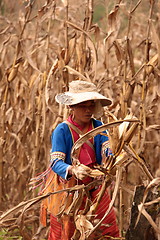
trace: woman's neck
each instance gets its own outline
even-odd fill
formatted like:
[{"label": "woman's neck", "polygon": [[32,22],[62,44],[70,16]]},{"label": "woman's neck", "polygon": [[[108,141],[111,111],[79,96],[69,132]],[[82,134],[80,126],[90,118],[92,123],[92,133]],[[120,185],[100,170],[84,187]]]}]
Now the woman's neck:
[{"label": "woman's neck", "polygon": [[91,121],[91,120],[88,122],[84,122],[76,120],[76,118],[74,118],[73,114],[71,117],[72,121],[78,125],[81,129],[83,132],[87,132],[88,129],[90,125]]}]

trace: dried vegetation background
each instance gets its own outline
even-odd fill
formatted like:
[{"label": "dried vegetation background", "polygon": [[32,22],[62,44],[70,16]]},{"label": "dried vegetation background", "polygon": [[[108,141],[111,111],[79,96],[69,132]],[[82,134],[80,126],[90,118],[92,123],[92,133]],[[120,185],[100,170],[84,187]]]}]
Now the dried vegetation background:
[{"label": "dried vegetation background", "polygon": [[[70,0],[56,1],[49,0],[45,1],[13,1],[5,0],[0,2],[1,13],[0,18],[0,205],[1,211],[7,210],[24,200],[28,200],[38,194],[29,190],[28,182],[31,178],[46,169],[49,163],[50,135],[55,126],[66,117],[66,110],[59,107],[55,102],[54,98],[57,93],[67,90],[69,82],[75,79],[82,79],[95,82],[102,93],[113,99],[113,105],[109,110],[119,119],[123,119],[130,112],[139,119],[141,123],[133,139],[132,143],[138,154],[143,159],[154,176],[159,176],[160,166],[160,64],[160,0],[134,1],[122,0],[116,1],[102,0],[74,1]],[[134,186],[142,183],[146,180],[146,176],[141,169],[133,163],[128,165],[123,169],[124,173],[122,181],[129,185],[132,191]],[[121,194],[121,204],[125,214],[121,229],[126,230],[128,223],[130,204],[125,192]],[[38,220],[36,209],[32,210],[29,218],[32,223],[32,235],[34,235]],[[107,117],[102,120],[107,124]]]}]

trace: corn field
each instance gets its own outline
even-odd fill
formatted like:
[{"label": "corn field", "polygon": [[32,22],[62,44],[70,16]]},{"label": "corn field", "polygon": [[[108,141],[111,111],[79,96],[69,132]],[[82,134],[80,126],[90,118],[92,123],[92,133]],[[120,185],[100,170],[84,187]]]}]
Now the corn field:
[{"label": "corn field", "polygon": [[[102,120],[107,125],[111,118],[115,121],[121,121],[128,115],[133,116],[139,121],[124,149],[125,144],[120,148],[127,152],[127,160],[120,165],[122,173],[120,179],[114,204],[121,233],[121,239],[124,239],[130,223],[131,209],[135,186],[139,185],[150,186],[150,180],[159,185],[160,169],[160,40],[160,0],[89,0],[83,1],[61,0],[29,0],[18,1],[0,0],[0,7],[0,149],[0,209],[3,218],[0,218],[0,223],[2,231],[2,239],[8,239],[7,236],[19,239],[47,239],[47,228],[39,227],[39,204],[42,198],[38,197],[38,190],[30,190],[29,180],[44,171],[49,165],[51,144],[50,137],[53,130],[57,125],[67,117],[68,110],[56,103],[55,94],[68,90],[68,84],[73,80],[82,80],[91,81],[97,85],[100,92],[113,100],[113,104],[104,113]],[[158,217],[155,217],[156,225],[152,226],[155,232],[155,239],[160,239],[160,225]],[[118,144],[113,133],[112,142],[114,146]],[[114,183],[109,192],[114,193]],[[148,187],[145,193],[150,192],[150,187]],[[117,183],[117,174],[113,181]],[[113,127],[113,131],[119,127]],[[19,220],[20,214],[23,219]]]}]

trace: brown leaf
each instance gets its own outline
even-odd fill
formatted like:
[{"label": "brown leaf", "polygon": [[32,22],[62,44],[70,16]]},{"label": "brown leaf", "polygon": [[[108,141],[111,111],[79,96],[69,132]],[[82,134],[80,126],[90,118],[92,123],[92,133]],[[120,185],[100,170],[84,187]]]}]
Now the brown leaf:
[{"label": "brown leaf", "polygon": [[62,1],[64,5],[64,7],[67,7],[68,5],[68,0],[62,0]]},{"label": "brown leaf", "polygon": [[160,130],[160,125],[154,124],[155,125],[151,125],[146,128],[146,131],[150,131],[154,129],[156,130]]},{"label": "brown leaf", "polygon": [[92,170],[89,174],[89,176],[94,178],[97,177],[104,175],[105,174],[97,169],[92,169]]},{"label": "brown leaf", "polygon": [[73,158],[75,150],[76,150],[85,142],[89,139],[104,131],[105,131],[110,128],[115,127],[119,125],[124,122],[139,122],[139,120],[133,119],[128,119],[126,120],[118,120],[118,121],[106,124],[103,124],[103,125],[96,128],[90,131],[85,134],[75,142],[72,148],[71,154],[72,158]]},{"label": "brown leaf", "polygon": [[154,178],[148,185],[145,190],[142,202],[139,206],[139,213],[136,221],[135,226],[137,225],[141,215],[142,211],[144,208],[145,201],[147,197],[149,190],[154,187],[160,184],[160,178],[158,177],[159,178]]},{"label": "brown leaf", "polygon": [[158,54],[155,54],[146,65],[146,69],[145,67],[146,71],[146,73],[149,75],[153,70],[156,65],[157,65],[158,61]]},{"label": "brown leaf", "polygon": [[108,18],[108,33],[110,36],[110,33],[114,32],[117,28],[117,24],[118,26],[117,21],[117,14],[118,16],[119,5],[116,5],[114,9],[109,13]]},{"label": "brown leaf", "polygon": [[28,51],[24,45],[23,47],[25,56],[27,60],[27,61],[31,67],[37,71],[38,73],[42,73],[41,72],[36,65],[36,63],[32,58],[32,56],[33,52]]},{"label": "brown leaf", "polygon": [[126,133],[124,137],[124,142],[128,144],[131,140],[134,134],[135,134],[135,130],[136,131],[139,124],[140,123],[133,123],[132,125]]},{"label": "brown leaf", "polygon": [[7,78],[8,82],[10,82],[14,80],[17,75],[19,66],[20,66],[20,62],[21,64],[23,60],[23,58],[18,58],[20,59],[17,59],[15,63],[11,68],[7,70]]},{"label": "brown leaf", "polygon": [[132,74],[133,77],[135,74],[135,69],[134,62],[133,53],[130,41],[131,40],[127,39],[127,50],[129,58],[130,66]]},{"label": "brown leaf", "polygon": [[[80,27],[73,23],[69,21],[66,21],[66,24],[70,25],[70,26],[79,31],[82,33],[84,33],[85,36],[87,36],[87,40],[89,45],[91,46],[89,47],[93,50],[92,51],[93,56],[94,64],[93,70],[95,71],[93,83],[96,77],[96,75],[97,67],[96,69],[97,63],[97,58],[98,58],[94,42],[93,41],[88,32],[84,30]],[[81,58],[83,57],[84,53],[82,53]]]},{"label": "brown leaf", "polygon": [[145,209],[143,205],[143,203],[142,203],[138,205],[138,209],[146,218],[153,228],[159,235],[160,233],[160,229],[155,223],[152,218]]},{"label": "brown leaf", "polygon": [[119,39],[116,39],[113,44],[114,44],[115,48],[115,50],[116,56],[118,61],[120,62],[124,59],[125,55],[124,54],[124,50],[120,44],[118,40]]},{"label": "brown leaf", "polygon": [[[63,210],[63,213],[64,211],[66,215],[71,215],[76,216],[78,211],[79,211],[79,209],[83,200],[84,195],[84,191],[81,189],[82,190],[78,190],[74,192],[73,200],[71,204],[68,207]],[[59,212],[58,216],[59,218],[62,213],[60,213]]]},{"label": "brown leaf", "polygon": [[76,75],[81,79],[86,80],[84,81],[88,81],[88,79],[83,75],[82,74],[71,67],[67,65],[63,67],[67,69],[68,69],[69,73],[75,75]]},{"label": "brown leaf", "polygon": [[55,10],[55,3],[54,1],[50,2],[48,5],[47,2],[43,5],[41,9],[38,10],[38,21],[41,23],[45,21],[47,19],[51,18]]},{"label": "brown leaf", "polygon": [[[115,126],[115,127],[108,129],[109,143],[111,149],[114,154],[118,151],[120,143],[119,140],[119,126]],[[107,112],[108,118],[109,123],[115,121],[119,120],[110,112]]]},{"label": "brown leaf", "polygon": [[157,32],[153,23],[154,22],[151,22],[151,26],[153,37],[153,41],[154,39],[157,48],[158,54],[158,68],[160,68],[160,40]]},{"label": "brown leaf", "polygon": [[148,185],[146,189],[146,192],[148,192],[148,190],[160,184],[160,177],[156,178],[154,178]]},{"label": "brown leaf", "polygon": [[94,227],[87,236],[88,237],[98,228],[109,213],[111,209],[112,208],[116,198],[118,192],[121,179],[122,169],[120,168],[118,168],[116,175],[116,181],[114,190],[111,202],[110,201],[109,207],[104,215],[101,219],[97,224],[95,227],[94,225]]},{"label": "brown leaf", "polygon": [[76,227],[80,232],[81,233],[81,237],[78,239],[82,240],[85,239],[86,233],[88,234],[91,229],[92,231],[93,227],[93,226],[90,221],[87,220],[87,216],[83,215],[77,215],[76,219],[75,220]]},{"label": "brown leaf", "polygon": [[[119,128],[119,139],[125,138],[124,137],[127,131],[128,125],[129,127],[129,122],[122,122],[124,123],[120,124],[118,130]],[[132,119],[132,115],[127,115],[124,119],[124,120],[131,119]]]},{"label": "brown leaf", "polygon": [[69,40],[68,48],[65,55],[65,61],[66,65],[67,65],[72,57],[73,54],[75,50],[76,42],[76,38],[74,37]]}]

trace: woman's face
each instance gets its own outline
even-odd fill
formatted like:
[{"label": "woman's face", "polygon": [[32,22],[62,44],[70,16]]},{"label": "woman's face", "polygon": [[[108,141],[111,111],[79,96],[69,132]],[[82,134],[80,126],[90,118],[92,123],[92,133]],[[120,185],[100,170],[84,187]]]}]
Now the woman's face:
[{"label": "woman's face", "polygon": [[73,113],[74,121],[80,125],[85,125],[83,124],[89,123],[91,118],[94,113],[95,109],[95,104],[94,100],[91,100],[87,101],[71,106],[71,108],[73,111]]}]

